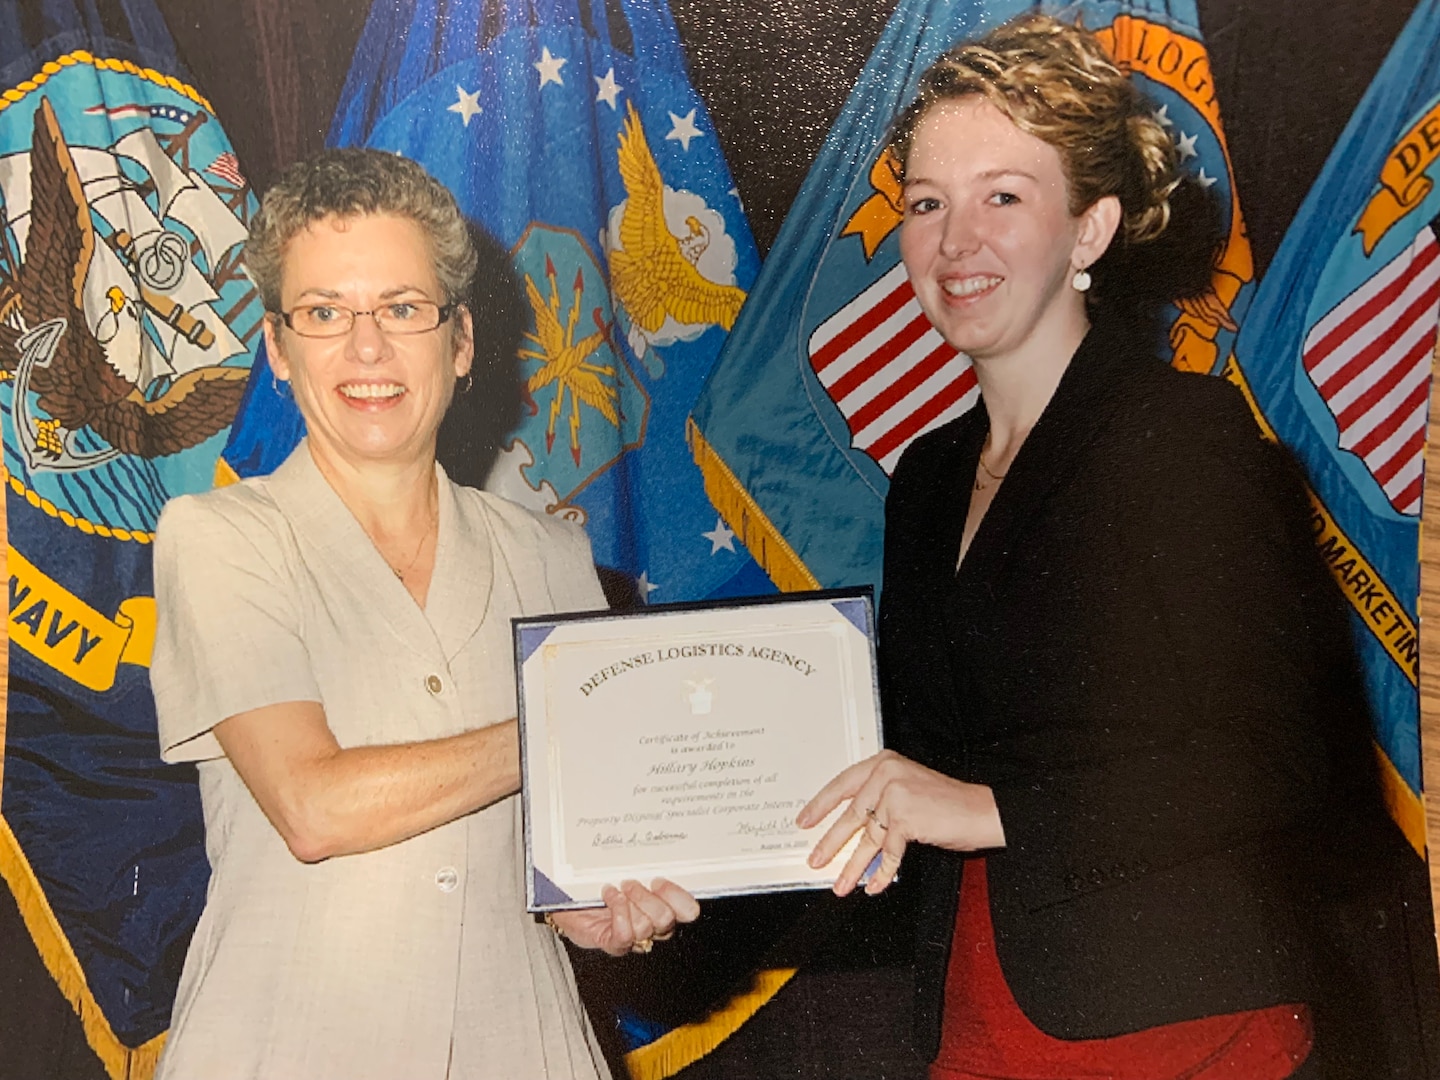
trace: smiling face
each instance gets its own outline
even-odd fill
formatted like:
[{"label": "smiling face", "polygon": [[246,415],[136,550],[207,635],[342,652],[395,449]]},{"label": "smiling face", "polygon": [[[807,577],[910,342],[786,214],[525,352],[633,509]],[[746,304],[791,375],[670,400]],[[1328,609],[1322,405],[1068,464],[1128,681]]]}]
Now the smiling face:
[{"label": "smiling face", "polygon": [[978,361],[1041,350],[1075,349],[1088,326],[1082,295],[1069,286],[1077,269],[1093,264],[1106,249],[1118,218],[1118,203],[1110,196],[1075,217],[1070,214],[1068,189],[1060,155],[1051,145],[1021,130],[983,97],[972,96],[940,103],[931,108],[917,128],[906,165],[901,253],[921,308],[945,340]]},{"label": "smiling face", "polygon": [[[353,466],[369,462],[406,463],[433,460],[437,429],[454,392],[455,381],[469,372],[474,349],[469,311],[459,307],[448,322],[429,332],[405,335],[383,334],[372,317],[359,315],[349,333],[335,338],[306,338],[268,318],[265,327],[268,355],[276,376],[291,382],[295,400],[306,422],[311,451],[319,458],[344,461]],[[410,218],[386,214],[328,217],[310,225],[285,244],[280,294],[286,312],[303,305],[337,304],[360,312],[410,301],[446,302],[423,230]]]}]

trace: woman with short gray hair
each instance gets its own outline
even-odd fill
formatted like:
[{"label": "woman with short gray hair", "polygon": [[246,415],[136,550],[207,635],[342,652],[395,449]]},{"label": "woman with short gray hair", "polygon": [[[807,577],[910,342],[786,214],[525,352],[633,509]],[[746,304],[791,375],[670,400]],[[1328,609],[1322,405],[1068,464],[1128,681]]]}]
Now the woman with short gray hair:
[{"label": "woman with short gray hair", "polygon": [[158,624],[152,671],[164,759],[197,762],[213,878],[186,961],[159,1075],[164,1078],[597,1078],[609,1075],[578,997],[560,932],[582,947],[641,952],[699,913],[693,897],[667,881],[607,888],[605,908],[556,914],[547,926],[524,912],[511,617],[604,606],[584,533],[448,479],[435,457],[438,426],[473,360],[473,316],[463,302],[477,260],[453,197],[415,163],[372,150],[334,150],[292,168],[266,196],[246,255],[266,307],[265,339],[274,376],[291,388],[308,436],[274,474],[168,504],[157,531],[155,565]]}]

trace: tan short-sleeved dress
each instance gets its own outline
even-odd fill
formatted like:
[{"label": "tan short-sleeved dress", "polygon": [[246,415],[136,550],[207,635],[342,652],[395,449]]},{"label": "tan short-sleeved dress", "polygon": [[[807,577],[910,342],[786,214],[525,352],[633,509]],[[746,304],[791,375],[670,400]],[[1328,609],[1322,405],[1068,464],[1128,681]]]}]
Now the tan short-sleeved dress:
[{"label": "tan short-sleeved dress", "polygon": [[440,477],[439,540],[426,609],[420,610],[317,469],[304,443],[273,475],[169,503],[156,534],[155,567],[159,620],[152,669],[163,758],[198,763],[211,877],[206,905],[187,955],[159,1074],[162,1080],[288,1080],[592,1078],[609,1075],[579,1001],[567,958],[554,933],[525,913],[519,799],[514,797],[386,849],[306,865],[293,857],[221,751],[211,729],[225,717],[283,701],[319,701],[341,746],[407,742],[442,737],[509,719],[516,707],[510,617],[517,615],[604,607],[584,533]]}]

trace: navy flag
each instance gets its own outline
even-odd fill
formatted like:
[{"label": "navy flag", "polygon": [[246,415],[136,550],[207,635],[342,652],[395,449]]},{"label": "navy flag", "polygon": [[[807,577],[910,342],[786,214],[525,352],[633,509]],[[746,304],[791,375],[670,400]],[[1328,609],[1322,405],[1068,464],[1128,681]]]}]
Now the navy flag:
[{"label": "navy flag", "polygon": [[1319,548],[1352,607],[1392,814],[1418,852],[1426,850],[1419,734],[1418,553],[1428,400],[1440,318],[1440,190],[1440,66],[1440,1],[1421,0],[1360,102],[1290,227],[1249,311],[1225,374],[1245,389],[1266,431],[1296,451],[1311,479],[1312,524]]},{"label": "navy flag", "polygon": [[[899,165],[883,148],[889,122],[913,96],[919,76],[943,51],[1037,5],[1021,0],[901,0],[797,196],[755,288],[692,415],[691,446],[715,505],[779,587],[786,590],[879,582],[884,499],[890,472],[909,441],[973,407],[979,394],[968,360],[947,346],[922,315],[899,262],[898,229],[902,214]],[[1227,354],[1253,290],[1253,269],[1194,0],[1084,1],[1060,12],[1096,30],[1117,61],[1154,103],[1156,117],[1172,134],[1185,170],[1218,197],[1227,240],[1210,295],[1172,311],[1166,347],[1177,367],[1213,372]]]},{"label": "navy flag", "polygon": [[[704,105],[689,84],[674,24],[662,0],[556,0],[455,5],[422,0],[408,5],[376,4],[361,37],[329,137],[333,145],[363,145],[401,153],[418,161],[454,192],[463,211],[504,245],[521,291],[525,332],[519,348],[520,415],[485,486],[524,505],[586,525],[598,562],[629,574],[644,600],[658,602],[770,591],[770,584],[711,505],[684,442],[686,417],[758,271],[758,254]],[[301,432],[295,409],[258,369],[225,459],[240,476],[269,470],[285,456]]]},{"label": "navy flag", "polygon": [[148,1077],[159,1054],[186,943],[204,897],[207,872],[194,771],[161,766],[147,673],[155,619],[149,542],[162,505],[174,495],[208,488],[252,363],[261,310],[239,258],[254,203],[224,133],[203,96],[187,82],[159,13],[148,0],[126,3],[126,19],[101,21],[92,6],[47,0],[23,20],[12,3],[0,10],[0,340],[0,408],[9,555],[9,687],[0,739],[0,869],[45,966],[78,1015],[90,1045],[112,1077]]}]

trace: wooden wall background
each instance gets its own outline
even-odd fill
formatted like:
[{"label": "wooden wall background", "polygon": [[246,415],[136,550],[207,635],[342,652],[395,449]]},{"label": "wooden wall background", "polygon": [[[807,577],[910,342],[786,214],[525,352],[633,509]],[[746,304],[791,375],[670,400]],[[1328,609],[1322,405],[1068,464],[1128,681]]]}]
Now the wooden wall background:
[{"label": "wooden wall background", "polygon": [[[1426,471],[1421,534],[1421,562],[1420,635],[1421,657],[1420,684],[1422,751],[1428,845],[1430,851],[1435,852],[1440,844],[1440,380],[1432,383],[1426,453]],[[1440,859],[1431,858],[1429,865],[1433,910],[1440,907]]]}]

